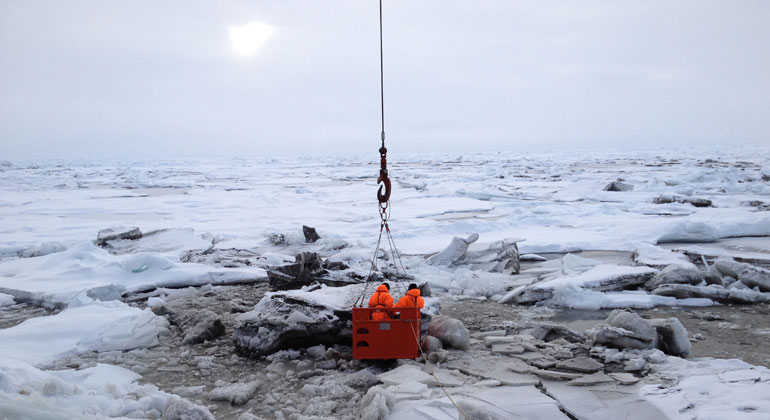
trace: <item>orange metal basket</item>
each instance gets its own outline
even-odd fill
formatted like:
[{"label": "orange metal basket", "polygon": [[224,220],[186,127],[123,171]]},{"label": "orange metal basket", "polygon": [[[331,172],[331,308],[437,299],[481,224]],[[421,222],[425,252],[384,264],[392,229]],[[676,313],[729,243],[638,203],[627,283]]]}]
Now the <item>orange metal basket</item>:
[{"label": "orange metal basket", "polygon": [[[358,360],[367,359],[415,359],[418,355],[419,347],[418,342],[421,330],[419,309],[415,307],[403,308],[363,308],[353,307],[353,358]],[[373,312],[386,312],[392,319],[382,320],[371,320]]]}]

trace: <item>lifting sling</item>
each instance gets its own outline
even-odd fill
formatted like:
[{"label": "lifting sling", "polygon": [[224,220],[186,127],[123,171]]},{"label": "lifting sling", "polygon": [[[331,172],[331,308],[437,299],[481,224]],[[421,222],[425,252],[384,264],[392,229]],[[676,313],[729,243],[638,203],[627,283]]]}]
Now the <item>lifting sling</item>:
[{"label": "lifting sling", "polygon": [[[383,232],[385,233],[397,271],[400,266],[405,276],[406,271],[390,231],[388,222],[390,215],[389,201],[391,196],[391,185],[387,165],[387,149],[385,145],[383,45],[382,26],[382,0],[380,0],[379,5],[381,112],[381,125],[380,168],[377,183],[379,187],[377,193],[378,209],[380,217],[380,231],[369,274],[361,296],[357,299],[352,311],[353,327],[353,358],[358,359],[396,359],[403,358],[414,359],[419,355],[420,319],[420,311],[417,306],[408,308],[385,308],[378,305],[371,308],[363,307],[369,282],[376,279],[377,263]],[[373,318],[374,312],[387,314],[387,317],[377,317]],[[401,285],[405,293],[406,288]]]}]

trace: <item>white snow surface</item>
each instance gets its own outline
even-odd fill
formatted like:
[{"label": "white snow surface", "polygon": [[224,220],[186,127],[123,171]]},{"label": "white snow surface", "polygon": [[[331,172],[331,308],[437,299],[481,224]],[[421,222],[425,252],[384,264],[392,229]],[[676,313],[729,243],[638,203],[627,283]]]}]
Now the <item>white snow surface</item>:
[{"label": "white snow surface", "polygon": [[[123,417],[159,418],[170,405],[187,404],[181,410],[208,411],[146,385],[136,385],[137,374],[115,366],[101,365],[78,371],[41,371],[46,364],[72,353],[154,346],[167,325],[164,319],[114,300],[120,292],[229,282],[264,281],[265,269],[254,266],[231,267],[181,262],[188,251],[240,248],[254,249],[263,265],[291,262],[298,248],[308,248],[366,272],[381,224],[374,200],[379,162],[377,154],[366,156],[260,159],[172,159],[18,162],[0,170],[0,307],[25,300],[64,308],[59,314],[32,319],[0,331],[0,418],[17,418],[21,412],[40,419]],[[684,262],[680,256],[651,247],[665,243],[712,242],[743,236],[770,237],[769,183],[770,147],[701,148],[646,151],[602,151],[410,156],[390,154],[390,174],[394,181],[390,226],[409,272],[438,292],[502,300],[533,282],[532,273],[514,277],[467,269],[428,266],[423,257],[443,250],[453,238],[479,234],[475,248],[511,238],[527,238],[518,244],[521,254],[643,250],[644,262]],[[768,371],[736,361],[703,360],[689,361],[670,358],[655,370],[676,379],[674,387],[648,386],[639,395],[672,419],[711,418],[728,420],[770,417]],[[709,299],[681,299],[649,295],[643,291],[601,292],[592,289],[614,275],[647,273],[651,268],[614,265],[573,255],[539,265],[550,279],[537,285],[555,290],[551,304],[587,309],[625,307],[644,308],[660,305],[699,306],[714,304]],[[458,404],[475,418],[566,418],[556,402],[533,386],[497,386],[491,381],[468,384],[456,372],[442,371],[442,381],[457,381]],[[393,419],[457,419],[458,412],[428,376],[406,369],[372,390],[365,412]],[[358,285],[343,293],[333,288],[280,292],[334,310],[350,308]],[[92,244],[99,230],[114,226],[136,226],[149,235],[137,241],[111,241],[113,253]],[[698,207],[685,203],[653,204],[660,195],[709,199],[712,207]],[[301,225],[315,226],[322,239],[312,246],[304,243]],[[634,189],[622,192],[603,191],[605,185],[620,178]],[[308,323],[307,315],[294,311],[285,321],[295,324]],[[740,253],[768,255],[768,241]],[[270,244],[271,234],[282,234],[289,247]],[[438,298],[428,298],[425,310],[435,310]],[[241,321],[256,314],[241,314]]]},{"label": "white snow surface", "polygon": [[117,366],[105,364],[98,364],[93,367],[77,370],[44,371],[18,360],[0,358],[0,419],[65,420],[78,419],[135,418],[159,418],[173,406],[179,411],[179,407],[183,407],[188,413],[196,413],[201,419],[214,418],[207,409],[184,400],[177,396],[163,392],[153,385],[139,385],[135,382],[141,376],[131,371]]},{"label": "white snow surface", "polygon": [[[228,268],[179,262],[180,257],[191,250],[264,247],[263,263],[274,264],[291,260],[279,247],[265,247],[270,234],[281,233],[289,244],[303,245],[301,225],[315,226],[322,238],[318,244],[333,259],[365,265],[376,242],[380,216],[372,209],[378,161],[373,157],[348,156],[319,158],[106,160],[99,162],[55,161],[14,163],[0,172],[0,292],[24,299],[63,304],[81,291],[111,285],[129,290],[264,279],[265,272],[256,266]],[[770,236],[770,212],[758,210],[755,204],[768,201],[770,184],[761,177],[770,156],[770,148],[703,148],[695,150],[579,151],[418,156],[392,155],[390,161],[394,187],[390,225],[398,247],[405,256],[431,254],[443,250],[453,238],[479,233],[478,247],[509,238],[526,238],[519,245],[521,254],[597,250],[631,251],[654,243],[683,241],[712,241],[733,236]],[[510,285],[488,275],[479,281],[463,273],[433,271],[424,273],[437,288],[486,298],[504,292]],[[112,255],[90,244],[100,230],[115,226],[138,226],[147,236],[135,241],[118,240],[109,242],[119,255]],[[695,207],[687,203],[653,204],[660,195],[680,195],[711,200],[713,207]],[[603,191],[605,185],[620,178],[634,190],[621,192]],[[410,269],[420,269],[422,259],[409,259]]]},{"label": "white snow surface", "polygon": [[679,265],[690,268],[694,268],[694,266],[684,254],[667,250],[657,246],[645,244],[633,251],[637,254],[636,260],[638,263],[651,266],[667,266],[673,264]]},{"label": "white snow surface", "polygon": [[[491,242],[511,237],[525,237],[521,252],[566,252],[572,250],[632,250],[643,244],[694,238],[707,239],[746,235],[770,235],[770,215],[746,203],[766,200],[770,187],[760,174],[770,155],[770,148],[701,148],[691,149],[522,153],[468,154],[461,156],[391,156],[391,176],[394,180],[391,226],[403,252],[423,254],[441,251],[453,237],[479,233],[482,241]],[[144,232],[172,228],[192,229],[224,239],[262,241],[268,233],[300,233],[302,224],[316,227],[322,237],[332,233],[367,250],[375,244],[379,218],[372,205],[379,160],[376,156],[354,157],[243,159],[150,159],[143,161],[64,162],[58,161],[19,163],[0,171],[0,219],[4,221],[0,250],[25,249],[49,242],[67,246],[94,239],[98,230],[117,225],[138,226]],[[714,207],[697,208],[687,203],[652,204],[659,195],[682,195],[683,191],[692,197],[712,200]],[[619,177],[635,188],[631,192],[607,192],[602,188]]]},{"label": "white snow surface", "polygon": [[66,304],[79,293],[112,285],[122,290],[137,291],[152,289],[158,287],[175,287],[237,281],[253,281],[262,280],[266,274],[263,268],[252,267],[233,269],[218,268],[202,264],[182,263],[175,257],[152,252],[144,252],[136,254],[114,255],[95,245],[90,241],[85,241],[61,252],[33,258],[0,261],[0,290],[27,300],[57,304]]},{"label": "white snow surface", "polygon": [[102,302],[83,297],[87,303],[81,306],[69,307],[57,314],[29,319],[13,327],[0,330],[0,358],[16,359],[34,365],[45,364],[70,354],[91,351],[125,350],[144,347],[150,347],[158,344],[158,335],[166,331],[169,323],[162,317],[158,317],[148,309],[141,310],[117,301]]}]

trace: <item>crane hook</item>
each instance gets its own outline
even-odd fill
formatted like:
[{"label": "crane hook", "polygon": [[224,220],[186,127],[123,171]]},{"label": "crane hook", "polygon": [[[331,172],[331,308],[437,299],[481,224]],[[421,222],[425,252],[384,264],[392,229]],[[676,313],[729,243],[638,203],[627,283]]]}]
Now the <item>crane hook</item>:
[{"label": "crane hook", "polygon": [[[379,188],[377,194],[378,201],[382,204],[388,202],[390,198],[391,192],[391,182],[388,176],[387,161],[386,155],[387,153],[387,148],[385,148],[383,143],[383,146],[379,150],[381,157],[381,167],[379,176],[377,180],[378,184],[382,183]],[[384,193],[382,192],[384,187]]]}]

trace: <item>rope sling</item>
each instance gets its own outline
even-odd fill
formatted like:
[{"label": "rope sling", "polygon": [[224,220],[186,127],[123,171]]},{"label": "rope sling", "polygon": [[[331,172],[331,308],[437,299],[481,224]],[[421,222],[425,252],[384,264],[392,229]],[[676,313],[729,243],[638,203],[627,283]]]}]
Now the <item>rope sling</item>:
[{"label": "rope sling", "polygon": [[[384,231],[397,274],[402,274],[404,279],[408,277],[400,254],[393,238],[388,222],[390,218],[390,209],[391,185],[387,165],[387,149],[385,145],[384,79],[383,41],[382,20],[382,0],[379,0],[379,30],[380,52],[380,82],[381,128],[381,145],[379,149],[380,159],[380,168],[377,180],[379,187],[377,192],[378,210],[380,218],[380,231],[371,262],[371,266],[364,289],[354,306],[363,306],[369,284],[377,279],[378,259]],[[403,292],[407,292],[403,280],[398,282]]]},{"label": "rope sling", "polygon": [[[397,248],[389,227],[390,212],[391,182],[388,175],[387,162],[387,149],[385,145],[384,83],[383,44],[382,17],[382,0],[379,0],[379,25],[380,47],[380,69],[381,125],[380,169],[377,183],[381,184],[377,191],[378,209],[380,217],[380,226],[378,238],[371,264],[371,268],[361,295],[353,306],[363,306],[369,284],[375,280],[378,269],[377,263],[384,231],[386,235],[397,276],[400,268],[404,279],[408,278],[400,253]],[[432,375],[441,389],[458,412],[461,417],[468,420],[469,418],[456,403],[439,379],[433,368],[425,357],[420,338],[413,328],[409,328],[412,332],[417,345],[425,363],[431,370]],[[402,279],[399,283],[405,295],[407,290]],[[413,297],[416,307],[418,298]]]}]

